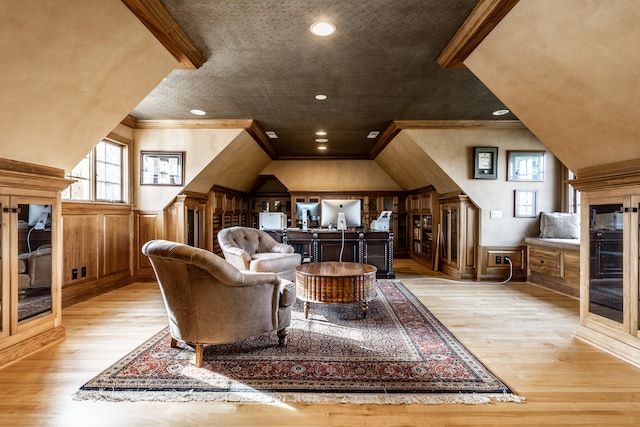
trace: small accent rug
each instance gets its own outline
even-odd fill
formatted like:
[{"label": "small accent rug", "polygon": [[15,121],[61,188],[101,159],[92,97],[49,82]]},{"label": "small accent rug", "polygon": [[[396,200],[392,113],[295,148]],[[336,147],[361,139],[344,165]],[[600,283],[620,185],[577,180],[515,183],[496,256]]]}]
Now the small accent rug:
[{"label": "small accent rug", "polygon": [[299,301],[295,304],[287,347],[278,347],[275,332],[230,344],[206,346],[202,368],[194,367],[194,349],[182,342],[176,349],[170,348],[170,337],[167,327],[80,388],[75,396],[77,400],[135,401],[139,400],[182,401],[297,402],[379,404],[415,403],[424,404],[458,403],[475,404],[496,401],[523,402],[523,398],[517,396],[462,345],[434,316],[421,302],[397,280],[378,280],[378,297],[370,302],[368,316],[363,318],[360,304],[334,305],[312,303],[308,319],[304,319],[303,304]]}]

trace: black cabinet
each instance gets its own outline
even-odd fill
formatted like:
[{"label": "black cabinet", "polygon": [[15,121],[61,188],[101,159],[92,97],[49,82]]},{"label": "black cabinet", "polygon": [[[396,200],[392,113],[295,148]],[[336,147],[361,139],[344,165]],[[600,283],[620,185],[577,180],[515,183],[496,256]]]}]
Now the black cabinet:
[{"label": "black cabinet", "polygon": [[344,232],[332,230],[316,230],[312,231],[296,230],[287,230],[282,232],[282,241],[293,246],[296,252],[301,254],[304,262],[319,262],[330,261],[357,262],[372,265],[377,268],[377,278],[396,278],[393,269],[393,233],[380,231],[359,232],[349,231]]},{"label": "black cabinet", "polygon": [[622,230],[613,230],[609,231],[590,231],[591,264],[590,266],[592,278],[622,278],[623,270],[623,264],[622,260],[623,256],[623,234]]}]

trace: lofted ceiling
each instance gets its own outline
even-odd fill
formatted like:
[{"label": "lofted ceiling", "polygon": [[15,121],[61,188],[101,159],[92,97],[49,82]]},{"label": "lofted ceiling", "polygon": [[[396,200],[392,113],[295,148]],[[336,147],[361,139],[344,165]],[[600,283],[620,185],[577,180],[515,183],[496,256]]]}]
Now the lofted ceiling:
[{"label": "lofted ceiling", "polygon": [[[161,0],[162,4],[196,49],[203,60],[191,69],[176,69],[130,112],[137,120],[232,119],[252,119],[268,154],[274,159],[334,158],[371,159],[374,149],[395,120],[517,120],[513,113],[496,117],[491,113],[506,107],[465,67],[454,69],[442,68],[436,61],[461,26],[478,5],[479,0],[364,0],[356,2],[340,0],[275,0],[263,1]],[[335,25],[336,33],[326,37],[315,36],[309,30],[311,23],[325,19]],[[146,18],[131,4],[143,2],[136,0],[123,0],[144,23]],[[316,142],[315,131],[326,131],[326,143]],[[207,114],[198,118],[189,112],[193,109],[203,110]],[[315,100],[317,94],[327,95],[326,101]],[[371,131],[380,133],[375,138],[367,138]],[[265,133],[274,132],[278,138],[268,138]],[[323,151],[317,149],[320,144],[328,148]]]}]

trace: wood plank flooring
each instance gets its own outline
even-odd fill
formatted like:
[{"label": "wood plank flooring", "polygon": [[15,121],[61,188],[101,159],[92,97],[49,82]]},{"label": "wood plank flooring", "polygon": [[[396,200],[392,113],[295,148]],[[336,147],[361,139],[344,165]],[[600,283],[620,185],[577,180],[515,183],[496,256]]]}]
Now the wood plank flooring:
[{"label": "wood plank flooring", "polygon": [[484,363],[520,395],[527,399],[524,404],[498,403],[486,405],[386,405],[296,404],[282,403],[273,405],[201,402],[172,403],[150,402],[122,403],[74,401],[72,397],[78,387],[166,325],[166,317],[157,286],[153,283],[136,283],[90,300],[67,308],[63,312],[63,323],[67,329],[67,339],[0,370],[0,425],[5,426],[234,426],[517,426],[550,425],[611,426],[640,426],[640,370],[574,338],[579,318],[578,301],[540,287],[523,283],[500,284],[450,281],[412,261],[397,259],[396,266],[397,277]]}]

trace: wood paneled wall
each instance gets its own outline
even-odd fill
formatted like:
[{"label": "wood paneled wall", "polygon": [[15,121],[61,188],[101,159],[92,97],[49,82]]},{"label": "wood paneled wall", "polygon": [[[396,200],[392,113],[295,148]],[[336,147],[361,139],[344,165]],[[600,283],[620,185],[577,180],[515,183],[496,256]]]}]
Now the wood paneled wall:
[{"label": "wood paneled wall", "polygon": [[140,279],[151,279],[154,274],[150,263],[147,257],[142,254],[141,250],[143,245],[148,241],[163,238],[163,224],[162,220],[163,216],[163,211],[134,211],[135,234],[136,239],[133,257],[134,275]]},{"label": "wood paneled wall", "polygon": [[134,230],[133,225],[133,211],[130,205],[66,202],[62,204],[63,230],[63,255],[62,307],[65,307],[133,282],[132,255]]}]

